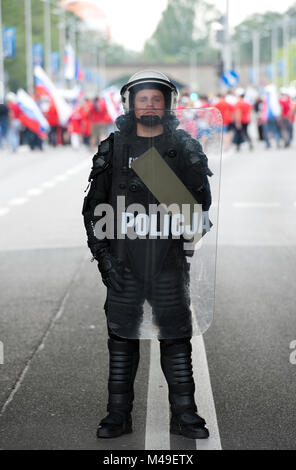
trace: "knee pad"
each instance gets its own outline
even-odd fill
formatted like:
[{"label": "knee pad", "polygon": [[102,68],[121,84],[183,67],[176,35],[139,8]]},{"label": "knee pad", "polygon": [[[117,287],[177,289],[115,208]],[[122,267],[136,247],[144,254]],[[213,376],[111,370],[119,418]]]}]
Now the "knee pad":
[{"label": "knee pad", "polygon": [[160,350],[162,355],[168,356],[172,356],[176,354],[183,353],[191,354],[192,350],[191,341],[191,337],[186,337],[188,338],[166,339],[161,339],[159,340],[160,344]]}]

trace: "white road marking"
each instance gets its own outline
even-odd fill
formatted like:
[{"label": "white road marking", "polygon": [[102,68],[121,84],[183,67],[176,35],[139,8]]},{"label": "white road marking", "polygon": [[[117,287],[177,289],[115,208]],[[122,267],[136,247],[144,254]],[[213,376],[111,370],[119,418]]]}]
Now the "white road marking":
[{"label": "white road marking", "polygon": [[6,207],[2,208],[0,208],[0,216],[6,215],[10,210],[10,208]]},{"label": "white road marking", "polygon": [[[40,186],[27,190],[26,195],[29,197],[24,197],[14,198],[9,201],[8,204],[14,206],[21,205],[29,201],[31,196],[37,196],[43,193],[44,188],[50,188],[55,187],[57,183],[65,181],[69,178],[69,175],[73,175],[77,173],[86,167],[90,165],[90,162],[87,160],[69,169],[63,173],[57,175],[51,180],[46,181],[40,184]],[[5,208],[0,208],[0,216],[6,215],[10,210],[10,208],[3,207]]]},{"label": "white road marking", "polygon": [[145,450],[170,450],[169,420],[169,410],[168,391],[167,384],[160,366],[160,350],[159,341],[155,339],[151,340],[150,353],[150,365],[148,386],[147,403],[146,429],[145,440]]},{"label": "white road marking", "polygon": [[68,176],[64,174],[59,174],[61,175],[57,175],[54,179],[53,181],[61,182],[67,180],[68,178]]},{"label": "white road marking", "polygon": [[30,196],[36,196],[42,194],[43,190],[42,188],[32,188],[27,191],[27,195]]},{"label": "white road marking", "polygon": [[66,171],[65,174],[70,175],[72,175],[78,173],[78,171],[81,171],[75,167],[73,168],[72,168]]},{"label": "white road marking", "polygon": [[28,198],[22,197],[24,198],[18,197],[20,198],[15,198],[9,201],[8,204],[13,205],[21,205],[27,202],[28,200]]},{"label": "white road marking", "polygon": [[279,207],[282,205],[278,202],[234,202],[232,205],[233,207],[238,208],[274,208]]},{"label": "white road marking", "polygon": [[214,401],[211,385],[204,342],[202,335],[194,336],[191,341],[193,350],[192,357],[194,376],[196,388],[196,400],[199,414],[205,419],[211,436],[207,439],[201,440],[200,439],[196,440],[196,446],[197,450],[220,450],[222,449]]},{"label": "white road marking", "polygon": [[55,186],[56,186],[57,182],[58,181],[50,180],[52,181],[47,181],[41,184],[41,187],[47,188],[51,188]]},{"label": "white road marking", "polygon": [[[150,363],[147,402],[146,433],[145,440],[145,450],[170,450],[169,418],[170,416],[167,385],[160,364],[160,357],[159,344],[158,340],[151,340]],[[201,335],[191,338],[193,352],[192,356],[194,377],[196,388],[196,400],[199,414],[206,420],[208,428],[210,432],[210,438],[203,440],[196,440],[196,448],[199,450],[221,450],[221,443],[209,373],[203,337]]]},{"label": "white road marking", "polygon": [[66,174],[70,174],[70,175],[78,173],[80,171],[86,167],[90,167],[91,161],[88,160],[81,163],[82,164],[77,165],[74,167],[70,169],[65,172]]}]

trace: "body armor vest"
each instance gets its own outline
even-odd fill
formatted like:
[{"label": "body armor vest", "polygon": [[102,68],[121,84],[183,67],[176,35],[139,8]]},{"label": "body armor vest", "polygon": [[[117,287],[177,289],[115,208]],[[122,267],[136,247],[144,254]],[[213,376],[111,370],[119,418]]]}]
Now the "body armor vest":
[{"label": "body armor vest", "polygon": [[[137,175],[130,167],[131,160],[138,158],[141,155],[153,145],[171,168],[180,178],[182,156],[178,150],[174,136],[170,134],[163,134],[152,139],[134,136],[127,136],[123,135],[119,132],[115,132],[114,139],[112,170],[112,204],[115,214],[117,214],[118,204],[118,196],[125,196],[125,210],[130,204],[139,203],[145,207],[147,215],[149,212],[149,204],[160,204],[153,195]],[[144,238],[128,239],[130,238],[118,239],[117,235],[121,229],[118,218],[118,223],[115,222],[115,239],[111,241],[111,251],[124,265],[128,265],[138,278],[148,281],[154,279],[161,271],[165,260],[170,253],[174,257],[177,263],[178,255],[182,254],[182,241],[170,237],[153,239],[149,238],[149,234]]]}]

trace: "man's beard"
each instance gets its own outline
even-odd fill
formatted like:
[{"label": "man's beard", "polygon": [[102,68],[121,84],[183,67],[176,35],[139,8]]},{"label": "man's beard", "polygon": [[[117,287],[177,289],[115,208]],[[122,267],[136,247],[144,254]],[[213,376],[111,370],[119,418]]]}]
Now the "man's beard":
[{"label": "man's beard", "polygon": [[150,127],[154,127],[159,125],[163,123],[162,118],[161,118],[157,115],[144,115],[139,118],[136,118],[136,122],[142,124],[143,126]]}]

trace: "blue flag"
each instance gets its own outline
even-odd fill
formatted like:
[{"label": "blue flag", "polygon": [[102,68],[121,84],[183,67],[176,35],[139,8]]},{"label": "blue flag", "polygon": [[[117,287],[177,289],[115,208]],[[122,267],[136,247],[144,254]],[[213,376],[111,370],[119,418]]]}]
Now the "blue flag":
[{"label": "blue flag", "polygon": [[57,51],[52,51],[51,54],[51,69],[53,74],[57,74],[59,70],[60,64],[60,59],[59,52]]},{"label": "blue flag", "polygon": [[4,58],[11,58],[15,57],[16,53],[16,28],[14,27],[4,27],[3,30],[3,40]]},{"label": "blue flag", "polygon": [[42,66],[43,64],[43,44],[39,43],[34,43],[33,46],[33,61],[34,65],[38,65]]}]

